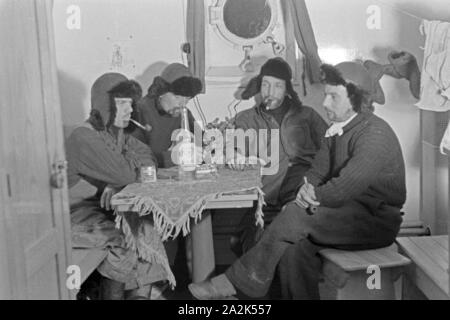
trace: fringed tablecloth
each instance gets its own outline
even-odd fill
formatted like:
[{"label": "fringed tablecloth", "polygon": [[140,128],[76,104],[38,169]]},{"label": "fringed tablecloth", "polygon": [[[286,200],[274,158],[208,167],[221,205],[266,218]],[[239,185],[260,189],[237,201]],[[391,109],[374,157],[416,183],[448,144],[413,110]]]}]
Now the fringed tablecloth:
[{"label": "fringed tablecloth", "polygon": [[[190,232],[190,218],[194,219],[196,224],[202,216],[202,212],[208,202],[224,195],[254,191],[258,196],[258,203],[255,215],[255,224],[264,227],[262,208],[264,204],[264,195],[261,189],[261,183],[259,170],[253,169],[238,171],[227,169],[220,169],[217,178],[189,181],[179,181],[172,179],[160,179],[153,183],[137,183],[129,185],[114,197],[127,200],[130,205],[131,211],[136,213],[140,217],[152,214],[155,227],[163,241],[177,237],[181,231],[184,237]],[[137,226],[129,226],[130,222],[137,219],[124,219],[124,213],[116,210],[116,226],[124,232],[127,243],[130,247],[136,249],[140,257],[149,260],[161,262],[161,255],[165,256],[165,252],[159,252],[161,248],[153,248],[146,245],[147,241],[141,241],[138,234],[133,234],[133,230],[138,230]],[[173,169],[161,169],[158,174],[170,173]],[[170,271],[167,260],[163,265]]]}]

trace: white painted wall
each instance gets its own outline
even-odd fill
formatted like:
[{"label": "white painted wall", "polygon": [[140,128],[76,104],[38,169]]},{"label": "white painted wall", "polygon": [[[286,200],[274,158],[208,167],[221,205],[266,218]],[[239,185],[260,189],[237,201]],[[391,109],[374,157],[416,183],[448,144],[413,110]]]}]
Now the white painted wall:
[{"label": "white painted wall", "polygon": [[[110,70],[112,58],[113,44],[119,41],[127,51],[126,60],[130,60],[120,72],[131,78],[136,78],[146,90],[153,79],[168,62],[180,61],[181,57],[179,48],[184,39],[182,1],[174,0],[59,0],[54,2],[54,19],[57,57],[63,112],[63,120],[66,126],[70,127],[79,123],[85,119],[90,109],[89,96],[90,87],[97,77]],[[72,4],[80,7],[81,19],[81,29],[69,30],[65,24],[70,15],[65,12]]]},{"label": "white painted wall", "polygon": [[[85,119],[89,111],[89,89],[96,77],[109,70],[112,56],[112,42],[124,39],[129,63],[121,70],[126,76],[137,79],[146,91],[154,76],[158,75],[165,64],[184,61],[179,46],[185,41],[184,30],[185,1],[173,0],[59,0],[54,2],[54,22],[64,123],[68,130]],[[380,0],[306,0],[318,44],[322,53],[331,48],[341,48],[348,58],[362,58],[387,63],[387,55],[391,49],[406,50],[415,54],[421,67],[423,55],[419,47],[424,45],[424,39],[419,32],[420,21],[399,11],[403,10],[428,19],[450,20],[450,7],[447,0],[435,0],[424,2],[417,0],[391,0],[386,4]],[[419,136],[419,112],[413,104],[417,101],[411,95],[406,81],[393,79],[385,76],[381,81],[386,97],[386,104],[377,108],[376,113],[388,121],[399,136],[404,153],[407,169],[408,200],[405,207],[406,219],[418,219],[420,204],[420,166],[421,154]],[[206,94],[198,97],[208,120],[228,115],[226,108],[233,100],[236,86],[208,86]],[[368,30],[366,26],[367,15],[366,10],[369,5],[378,5],[381,10],[381,30]],[[66,27],[67,9],[71,5],[78,5],[81,10],[81,30],[70,30]],[[308,87],[308,96],[299,95],[304,102],[320,111],[322,95],[320,86]],[[241,110],[251,106],[251,102],[245,102],[237,108]]]}]

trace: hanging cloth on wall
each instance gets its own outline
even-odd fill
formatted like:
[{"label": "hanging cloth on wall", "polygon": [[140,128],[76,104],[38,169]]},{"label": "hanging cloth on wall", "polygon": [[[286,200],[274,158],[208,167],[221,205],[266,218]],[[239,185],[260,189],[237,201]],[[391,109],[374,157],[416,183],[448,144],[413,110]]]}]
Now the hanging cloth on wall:
[{"label": "hanging cloth on wall", "polygon": [[306,68],[304,71],[308,76],[311,83],[315,83],[320,82],[320,69],[321,61],[318,53],[318,49],[313,30],[305,2],[304,0],[284,0],[280,2],[283,8],[283,12],[290,13],[294,29],[294,33],[298,47],[305,57],[305,64]]},{"label": "hanging cloth on wall", "polygon": [[203,0],[188,0],[187,5],[186,37],[188,46],[182,49],[187,55],[189,68],[194,77],[199,78],[203,84],[203,93],[205,93],[205,16],[205,6]]},{"label": "hanging cloth on wall", "polygon": [[426,40],[421,81],[421,94],[420,101],[415,105],[421,109],[432,111],[443,112],[450,110],[450,23],[438,21],[422,21],[421,28],[426,36]]}]

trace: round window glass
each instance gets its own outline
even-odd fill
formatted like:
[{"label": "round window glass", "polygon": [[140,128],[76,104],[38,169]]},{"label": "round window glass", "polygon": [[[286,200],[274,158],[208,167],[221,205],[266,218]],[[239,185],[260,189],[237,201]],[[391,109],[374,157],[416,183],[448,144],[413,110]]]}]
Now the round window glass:
[{"label": "round window glass", "polygon": [[272,13],[269,1],[265,0],[227,0],[224,6],[223,15],[225,26],[230,32],[239,37],[246,39],[252,39],[257,37],[264,33],[269,26],[270,25]]}]

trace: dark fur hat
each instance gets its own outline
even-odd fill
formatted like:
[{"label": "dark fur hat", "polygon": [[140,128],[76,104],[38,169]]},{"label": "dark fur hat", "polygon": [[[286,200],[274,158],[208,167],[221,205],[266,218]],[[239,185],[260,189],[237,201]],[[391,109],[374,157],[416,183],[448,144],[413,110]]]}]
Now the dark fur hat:
[{"label": "dark fur hat", "polygon": [[246,100],[250,99],[260,92],[262,80],[264,76],[270,76],[286,81],[286,91],[289,98],[293,100],[296,104],[300,106],[302,105],[301,101],[298,96],[293,87],[292,81],[292,70],[287,62],[280,57],[276,57],[268,60],[262,66],[259,74],[255,77],[250,80],[245,89],[241,94],[241,99]]},{"label": "dark fur hat", "polygon": [[177,95],[188,97],[194,97],[200,93],[201,93],[203,87],[200,79],[193,77],[191,73],[187,67],[179,63],[173,63],[166,67],[160,76],[155,77],[153,82],[148,91],[148,95],[154,97],[158,97],[168,92],[171,92]]},{"label": "dark fur hat", "polygon": [[285,81],[288,92],[290,95],[293,91],[293,88],[291,80],[292,78],[292,71],[288,63],[280,57],[276,57],[266,61],[261,68],[259,75],[251,79],[242,93],[240,97],[244,100],[248,100],[260,92],[262,79],[265,76],[271,76]]},{"label": "dark fur hat", "polygon": [[202,89],[202,84],[200,80],[196,78],[192,77],[183,77],[176,79],[171,85],[170,92],[175,93],[173,94],[188,97],[193,97],[200,93]]}]

